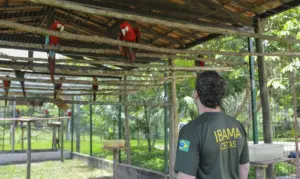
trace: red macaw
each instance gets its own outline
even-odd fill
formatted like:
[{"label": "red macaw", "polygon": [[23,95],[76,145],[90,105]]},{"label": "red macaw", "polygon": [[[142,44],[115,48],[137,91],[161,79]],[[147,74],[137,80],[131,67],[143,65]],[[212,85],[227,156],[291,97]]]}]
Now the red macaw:
[{"label": "red macaw", "polygon": [[195,66],[202,67],[206,66],[205,65],[205,62],[200,60],[199,61],[195,61]]},{"label": "red macaw", "polygon": [[[62,85],[62,82],[54,84],[54,98],[55,100],[58,93],[61,89]],[[65,81],[65,77],[60,77],[59,80],[63,81],[64,79]]]},{"label": "red macaw", "polygon": [[[55,51],[53,50],[49,50],[48,55],[48,60],[50,75],[50,77],[54,85],[54,81],[55,65]],[[45,45],[55,46],[59,46],[60,42],[60,38],[55,36],[51,36],[49,37],[48,35],[46,36]],[[49,30],[58,31],[62,32],[64,29],[64,25],[58,21],[54,21],[54,23],[50,26]]]},{"label": "red macaw", "polygon": [[[137,43],[140,41],[141,37],[141,32],[139,28],[134,28],[126,21],[124,21],[120,26],[120,34],[119,32],[118,40]],[[129,62],[132,64],[135,59],[135,56],[137,49],[134,49],[130,47],[125,47],[121,46],[123,47],[119,47],[121,55],[126,56],[124,57],[131,61]]]},{"label": "red macaw", "polygon": [[[18,78],[20,78],[24,79],[25,75],[25,73],[19,70],[16,70],[15,72],[15,76]],[[25,85],[25,81],[19,81],[23,92],[24,97],[26,98]]]},{"label": "red macaw", "polygon": [[93,77],[93,83],[92,87],[93,93],[93,102],[97,101],[96,100],[96,92],[97,92],[99,87],[97,78],[95,77]]},{"label": "red macaw", "polygon": [[[5,97],[9,96],[8,95],[9,90],[11,83],[11,81],[9,80],[3,80],[3,84],[5,92]],[[7,105],[7,98],[5,101],[5,108]],[[6,75],[7,78],[10,78],[8,77],[10,76]]]}]

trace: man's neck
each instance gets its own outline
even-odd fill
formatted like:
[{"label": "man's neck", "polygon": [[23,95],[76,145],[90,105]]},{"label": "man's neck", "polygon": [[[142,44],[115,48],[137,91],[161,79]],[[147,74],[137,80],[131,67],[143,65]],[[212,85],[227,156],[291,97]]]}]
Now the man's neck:
[{"label": "man's neck", "polygon": [[209,108],[205,107],[203,108],[200,110],[199,108],[199,111],[203,112],[201,113],[212,112],[221,112],[221,111],[220,107],[213,108]]}]

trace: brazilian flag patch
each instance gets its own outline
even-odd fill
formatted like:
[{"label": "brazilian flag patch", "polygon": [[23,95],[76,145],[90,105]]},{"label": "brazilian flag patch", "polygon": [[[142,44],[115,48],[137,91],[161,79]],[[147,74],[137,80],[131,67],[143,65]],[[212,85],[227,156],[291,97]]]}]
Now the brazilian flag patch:
[{"label": "brazilian flag patch", "polygon": [[179,142],[179,150],[186,152],[190,151],[189,150],[190,145],[190,141],[185,140],[181,139]]}]

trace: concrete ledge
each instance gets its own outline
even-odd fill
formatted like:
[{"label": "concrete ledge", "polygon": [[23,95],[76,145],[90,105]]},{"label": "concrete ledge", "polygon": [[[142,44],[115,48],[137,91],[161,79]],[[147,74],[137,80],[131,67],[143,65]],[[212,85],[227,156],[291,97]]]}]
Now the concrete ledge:
[{"label": "concrete ledge", "polygon": [[[119,169],[118,174],[120,179],[169,179],[168,175],[162,173],[138,167],[128,165],[124,164],[119,164]],[[90,156],[78,153],[73,153],[73,158],[75,159],[79,159],[84,161],[87,162],[90,167],[94,167],[98,168],[112,172],[113,170],[113,162],[108,160],[98,158],[94,157],[90,157]]]},{"label": "concrete ledge", "polygon": [[[27,154],[26,151],[16,151],[15,153],[9,152],[1,152],[0,155],[0,165],[15,164],[27,163],[26,162],[27,158]],[[46,151],[40,150],[38,151],[32,151],[31,156],[31,161],[34,162],[48,161],[55,160],[60,160],[61,158],[61,152],[60,150],[54,151],[44,150]],[[64,151],[64,159],[70,159],[71,157],[71,152],[69,151]]]}]

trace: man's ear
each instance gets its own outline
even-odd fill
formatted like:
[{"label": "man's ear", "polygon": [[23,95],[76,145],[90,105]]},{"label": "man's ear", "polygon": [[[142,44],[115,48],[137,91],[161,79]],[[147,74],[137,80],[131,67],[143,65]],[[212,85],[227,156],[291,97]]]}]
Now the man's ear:
[{"label": "man's ear", "polygon": [[197,91],[195,89],[193,93],[193,97],[195,100],[199,99],[199,96]]}]

